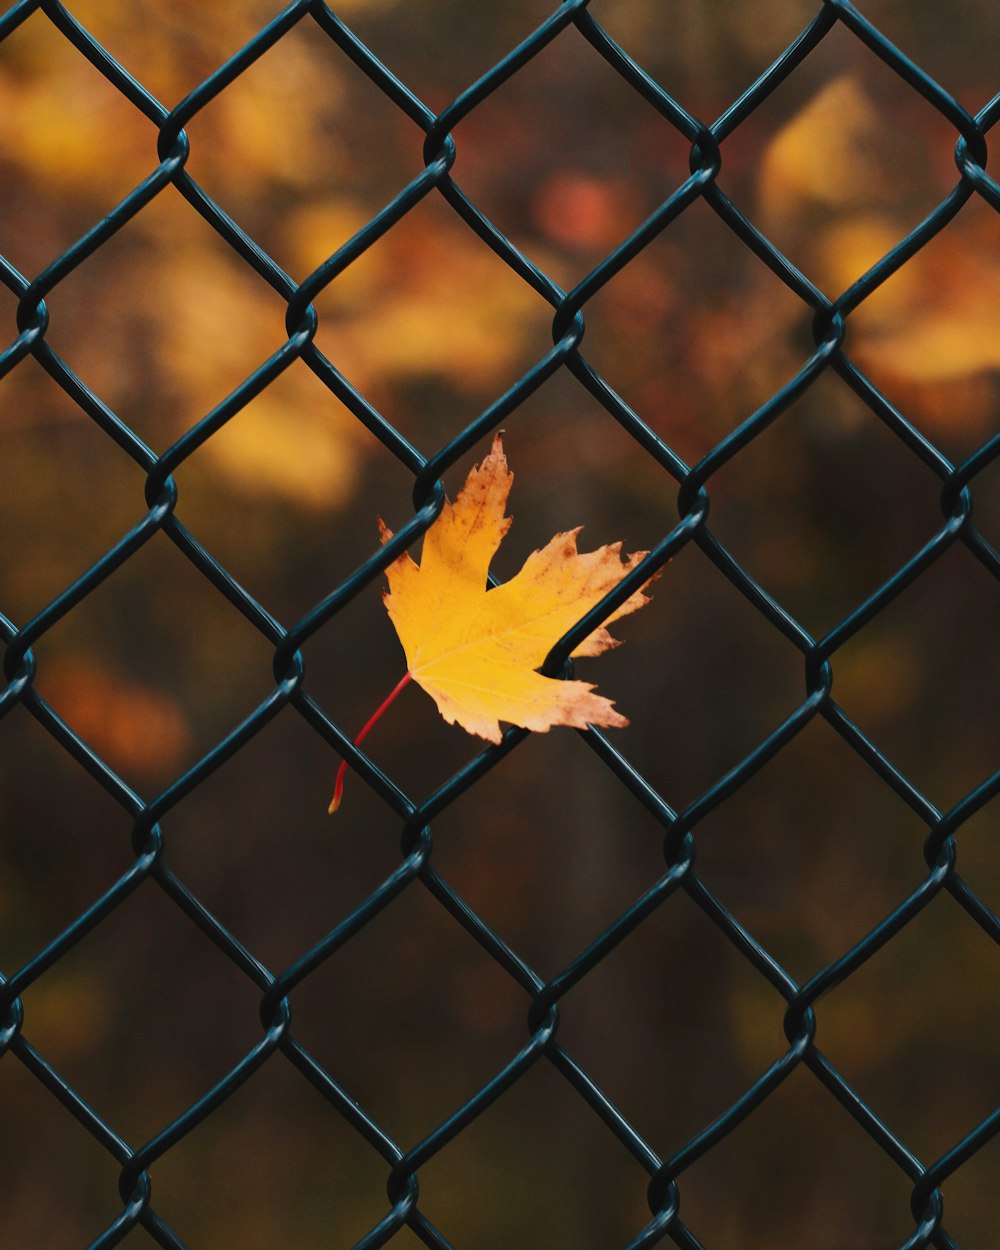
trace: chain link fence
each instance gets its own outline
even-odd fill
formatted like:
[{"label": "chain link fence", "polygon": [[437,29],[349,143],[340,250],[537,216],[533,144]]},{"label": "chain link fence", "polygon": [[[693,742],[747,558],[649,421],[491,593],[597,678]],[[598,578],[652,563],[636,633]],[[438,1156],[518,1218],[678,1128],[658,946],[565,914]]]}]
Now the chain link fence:
[{"label": "chain link fence", "polygon": [[[910,1191],[909,1230],[897,1250],[959,1250],[945,1207],[953,1176],[984,1152],[1000,1125],[999,1106],[933,1157],[922,1159],[843,1074],[818,1043],[819,997],[851,996],[852,978],[943,894],[992,943],[1000,942],[1000,919],[958,869],[956,835],[1000,790],[998,770],[943,811],[842,708],[833,690],[839,652],[958,545],[994,580],[1000,577],[1000,556],[972,519],[974,490],[1000,450],[1000,433],[991,431],[956,464],[879,389],[849,353],[851,315],[940,235],[971,200],[1000,212],[1000,187],[987,171],[986,135],[1000,115],[1000,95],[972,114],[846,0],[828,0],[766,70],[709,125],[692,114],[601,26],[596,4],[567,0],[445,108],[429,108],[324,2],[294,0],[171,110],[160,102],[57,0],[21,0],[0,17],[0,41],[45,23],[158,131],[157,162],[139,184],[33,277],[0,256],[3,283],[16,298],[16,331],[0,357],[4,377],[35,364],[145,478],[145,505],[136,522],[28,621],[0,616],[5,651],[0,713],[18,732],[31,720],[128,816],[132,857],[125,870],[18,966],[5,966],[0,997],[0,1056],[32,1077],[118,1166],[119,1211],[103,1230],[95,1228],[87,1250],[149,1242],[181,1250],[185,1233],[157,1209],[154,1183],[182,1142],[246,1087],[251,1098],[266,1068],[283,1064],[378,1163],[385,1185],[384,1212],[352,1246],[462,1246],[422,1202],[421,1180],[430,1170],[446,1188],[450,1151],[538,1065],[554,1071],[601,1132],[625,1148],[649,1212],[619,1244],[632,1250],[669,1243],[690,1250],[750,1242],[713,1240],[684,1208],[686,1174],[779,1093],[794,1072],[807,1073],[832,1111],[841,1107]],[[550,653],[544,671],[567,676],[571,648],[653,573],[663,570],[656,598],[669,605],[672,558],[696,548],[800,664],[804,679],[800,701],[732,767],[678,811],[628,756],[631,741],[592,729],[580,734],[590,764],[638,802],[662,835],[662,870],[552,977],[540,974],[445,876],[435,858],[434,823],[530,737],[515,727],[418,801],[351,741],[355,726],[336,720],[308,676],[307,648],[432,525],[444,504],[444,477],[462,460],[480,459],[496,432],[554,377],[571,378],[656,472],[662,497],[676,497],[677,517],[638,568]],[[951,193],[833,300],[823,293],[726,193],[726,143],[835,33],[865,46],[900,83],[930,106],[953,148],[957,175]],[[254,710],[156,794],[141,797],[35,686],[44,673],[47,635],[152,543],[168,539],[224,606],[247,622],[273,653],[273,682]],[[159,455],[54,349],[48,329],[64,283],[164,197],[180,197],[284,303],[287,340]],[[940,484],[940,524],[864,600],[821,634],[810,633],[713,533],[710,509],[715,478],[825,376],[836,375],[891,435],[898,460],[918,460]],[[383,548],[372,541],[298,619],[279,621],[180,518],[178,472],[299,361],[412,478],[412,515]],[[134,894],[147,900],[154,892],[209,940],[259,997],[259,1034],[208,1089],[141,1143],[131,1143],[32,1040],[32,991]],[[188,127],[267,53],[307,24],[423,135],[419,172],[301,282],[295,282],[190,174]],[[551,347],[465,425],[422,454],[317,344],[317,300],[428,199],[436,199],[551,310]],[[740,919],[696,865],[699,828],[815,721],[824,721],[875,780],[910,809],[925,830],[919,876],[860,939],[798,980]],[[695,463],[688,463],[588,358],[583,342],[588,305],[698,205],[708,208],[811,314],[814,348],[803,365]],[[415,891],[471,938],[527,1002],[527,1039],[470,1096],[417,1140],[399,1138],[367,1111],[335,1068],[300,1041],[293,1016],[310,977]],[[457,129],[558,40],[582,41],[690,152],[690,172],[636,229],[566,291],[463,192]],[[348,805],[369,789],[398,831],[398,860],[380,884],[285,964],[269,967],[212,910],[171,855],[172,816],[277,718],[298,718],[323,746],[331,778],[341,757],[348,761]],[[735,1097],[721,1099],[698,1131],[672,1150],[643,1133],[560,1036],[562,1004],[627,938],[684,897],[784,1004],[782,1051]],[[648,1072],[650,1084],[684,1081],[683,1073]],[[819,1244],[804,1217],[797,1244]],[[5,1149],[17,1152],[18,1125],[8,1123]],[[569,1177],[565,1205],[586,1180]]]}]

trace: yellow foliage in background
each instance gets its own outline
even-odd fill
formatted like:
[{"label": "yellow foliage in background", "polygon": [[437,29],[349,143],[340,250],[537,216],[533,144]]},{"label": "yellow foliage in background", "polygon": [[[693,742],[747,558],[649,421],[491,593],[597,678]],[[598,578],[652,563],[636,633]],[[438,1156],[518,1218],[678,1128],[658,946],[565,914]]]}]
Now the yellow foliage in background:
[{"label": "yellow foliage in background", "polygon": [[[999,229],[995,214],[983,210],[975,199],[944,230],[871,293],[849,316],[846,350],[892,395],[904,399],[911,415],[937,431],[962,423],[976,430],[986,418],[991,392],[973,387],[964,389],[959,403],[942,407],[941,383],[970,383],[1000,368],[1000,335],[995,331],[1000,292]],[[780,246],[791,231],[790,254],[832,299],[839,296],[906,237],[931,205],[890,204],[884,171],[892,134],[869,94],[855,78],[844,75],[826,84],[771,140],[760,167],[759,206],[765,229],[775,228]]]},{"label": "yellow foliage in background", "polygon": [[880,168],[869,147],[880,118],[861,83],[849,76],[840,76],[827,84],[772,138],[760,167],[762,213],[767,221],[800,214],[804,206],[814,202],[841,207],[864,204],[880,181]]}]

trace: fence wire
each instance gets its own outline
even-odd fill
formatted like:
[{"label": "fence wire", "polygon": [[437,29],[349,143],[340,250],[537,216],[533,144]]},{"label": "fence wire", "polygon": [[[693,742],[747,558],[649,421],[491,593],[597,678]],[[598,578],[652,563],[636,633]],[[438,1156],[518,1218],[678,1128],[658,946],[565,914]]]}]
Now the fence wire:
[{"label": "fence wire", "polygon": [[[33,718],[130,816],[134,858],[128,869],[28,962],[2,977],[0,1055],[28,1071],[119,1165],[120,1214],[90,1242],[89,1250],[108,1250],[139,1227],[159,1246],[182,1250],[186,1243],[152,1205],[155,1165],[273,1058],[290,1065],[386,1166],[385,1214],[353,1247],[368,1250],[389,1244],[404,1227],[433,1250],[449,1250],[449,1236],[420,1209],[420,1171],[538,1063],[550,1065],[648,1175],[648,1223],[635,1230],[627,1250],[671,1242],[685,1250],[710,1250],[680,1212],[686,1171],[766,1101],[798,1067],[805,1069],[911,1183],[912,1230],[898,1250],[959,1250],[944,1221],[946,1183],[1000,1130],[1000,1106],[936,1159],[922,1161],[846,1080],[816,1043],[816,1000],[855,973],[945,891],[990,940],[1000,944],[1000,920],[956,869],[956,834],[1000,789],[999,770],[946,811],[939,810],[840,707],[831,690],[835,655],[957,543],[1000,580],[1000,556],[971,520],[975,480],[1000,453],[1000,433],[955,465],[888,400],[844,349],[849,316],[942,230],[973,196],[1000,212],[1000,186],[986,171],[986,135],[1000,116],[1000,94],[973,116],[846,0],[828,0],[777,60],[710,125],[690,114],[605,31],[582,0],[565,0],[527,38],[437,114],[416,97],[322,0],[293,1],[172,110],[160,103],[56,0],[21,0],[0,18],[0,41],[29,21],[46,21],[158,130],[158,164],[118,205],[33,278],[0,256],[0,276],[18,300],[16,335],[0,356],[0,377],[33,357],[64,392],[146,475],[144,515],[79,578],[26,623],[0,618],[5,649],[0,714]],[[596,769],[604,768],[651,813],[663,829],[663,874],[551,980],[540,977],[456,891],[434,865],[432,821],[523,742],[528,732],[513,727],[420,803],[402,791],[328,714],[304,681],[303,647],[428,529],[444,505],[443,475],[468,452],[486,450],[490,435],[545,382],[562,370],[574,378],[676,487],[678,520],[627,579],[552,649],[543,671],[565,677],[573,644],[687,544],[696,544],[716,569],[803,660],[804,690],[800,704],[741,761],[682,810],[675,810],[600,730],[582,733]],[[830,300],[745,216],[722,188],[723,145],[838,26],[863,44],[957,133],[955,187],[916,227],[836,299]],[[147,801],[134,792],[35,690],[36,648],[50,631],[160,532],[273,649],[273,689],[254,711],[163,791]],[[33,1045],[22,995],[136,890],[158,890],[260,991],[260,1038],[211,1089],[139,1147],[130,1146]],[[159,196],[178,193],[286,303],[287,341],[160,456],[82,381],[47,341],[48,305],[61,284]],[[373,550],[298,621],[282,625],[261,605],[178,518],[175,472],[297,359],[413,474],[413,516],[384,547]],[[402,833],[399,863],[377,889],[286,969],[269,969],[224,926],[171,867],[166,835],[171,810],[280,714],[298,715],[392,811]],[[297,987],[408,889],[424,890],[531,999],[528,1041],[467,1101],[415,1144],[395,1141],[294,1035],[291,1011]],[[816,638],[761,586],[714,535],[708,519],[712,479],[829,370],[840,377],[899,442],[899,454],[918,458],[940,479],[940,528],[861,604]],[[424,199],[438,195],[469,230],[552,308],[552,348],[460,432],[424,458],[316,346],[315,298]],[[800,984],[737,918],[694,867],[698,824],[816,719],[822,718],[881,782],[926,825],[923,880],[854,945]],[[297,285],[188,173],[188,123],[299,23],[313,23],[423,135],[423,168],[361,229]],[[690,146],[690,174],[637,229],[567,292],[504,235],[455,182],[455,128],[551,43],[572,30]],[[587,304],[699,200],[813,313],[814,352],[795,375],[695,464],[685,463],[590,363],[581,348]],[[669,1158],[646,1140],[557,1038],[560,1001],[646,919],[683,892],[785,1002],[785,1051],[738,1096]]]}]

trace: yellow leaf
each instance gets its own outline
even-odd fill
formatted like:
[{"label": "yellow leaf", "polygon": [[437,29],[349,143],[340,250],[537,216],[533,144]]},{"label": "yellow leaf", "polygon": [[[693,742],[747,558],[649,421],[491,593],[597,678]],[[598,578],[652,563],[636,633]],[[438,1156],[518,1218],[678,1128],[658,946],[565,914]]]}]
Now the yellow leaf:
[{"label": "yellow leaf", "polygon": [[[448,502],[426,533],[419,566],[405,552],[387,567],[386,607],[407,656],[407,672],[353,740],[358,745],[411,679],[431,695],[445,720],[493,743],[501,742],[500,720],[541,733],[558,724],[584,729],[591,725],[625,727],[629,722],[587,681],[551,679],[536,671],[557,641],[624,578],[648,553],[638,551],[622,561],[620,543],[608,544],[588,553],[579,553],[575,542],[580,528],[556,534],[545,547],[532,553],[512,580],[491,589],[487,585],[489,566],[512,522],[504,513],[512,481],[499,433],[482,464],[473,468],[454,503]],[[646,605],[645,586],[631,595],[574,649],[572,656],[596,656],[619,643],[608,633],[607,624]],[[329,813],[340,807],[347,761],[339,768]],[[379,519],[383,544],[393,535]]]},{"label": "yellow leaf", "polygon": [[[638,551],[622,562],[620,542],[584,554],[576,550],[577,529],[557,534],[543,549],[533,552],[510,582],[488,590],[486,573],[511,521],[504,515],[512,479],[498,434],[489,455],[472,471],[454,503],[448,503],[425,536],[420,566],[405,553],[388,567],[387,609],[405,651],[409,675],[434,699],[444,719],[496,744],[501,740],[500,720],[541,732],[557,724],[585,728],[590,724],[622,728],[628,721],[589,682],[556,680],[536,672],[553,645],[648,553]],[[595,656],[617,644],[604,626],[592,632],[574,652],[575,656]],[[643,607],[649,599],[640,589],[608,616],[608,622]],[[382,526],[383,542],[391,534]]]}]

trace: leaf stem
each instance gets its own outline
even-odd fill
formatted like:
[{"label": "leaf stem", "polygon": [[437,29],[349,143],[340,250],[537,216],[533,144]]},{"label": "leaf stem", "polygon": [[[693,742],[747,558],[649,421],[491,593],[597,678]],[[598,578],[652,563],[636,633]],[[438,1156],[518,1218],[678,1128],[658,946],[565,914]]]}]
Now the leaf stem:
[{"label": "leaf stem", "polygon": [[[408,670],[365,724],[354,739],[354,745],[360,745],[374,725],[406,686],[413,678]],[[341,804],[348,760],[344,759],[337,772],[333,797],[328,810],[329,815],[335,813],[339,808]]]}]

